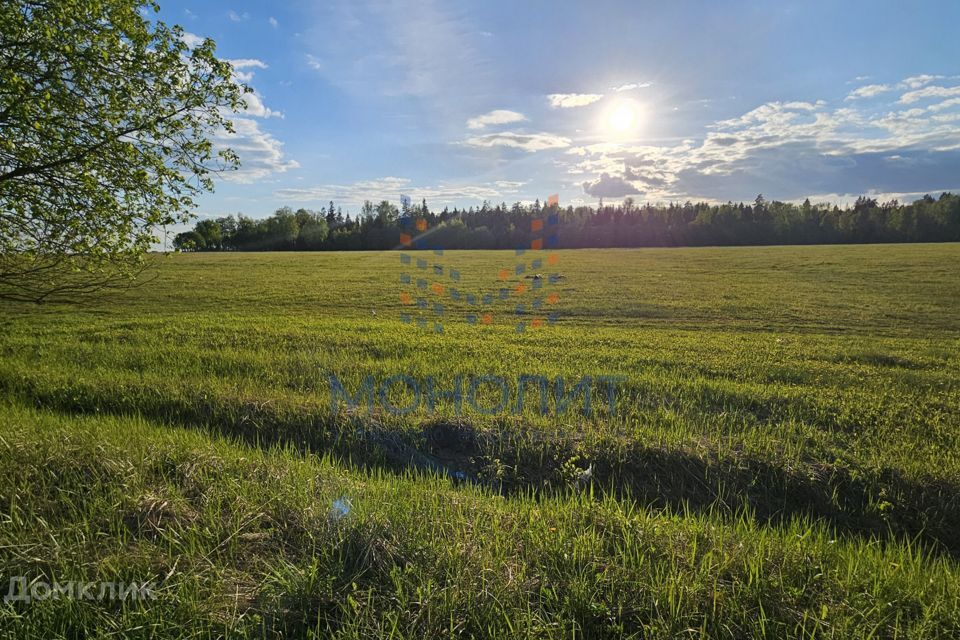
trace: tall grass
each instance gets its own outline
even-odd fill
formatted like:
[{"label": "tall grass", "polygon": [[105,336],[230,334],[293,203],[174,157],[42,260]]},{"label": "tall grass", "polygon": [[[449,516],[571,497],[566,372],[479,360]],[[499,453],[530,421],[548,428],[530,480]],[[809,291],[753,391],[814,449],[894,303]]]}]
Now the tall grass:
[{"label": "tall grass", "polygon": [[3,575],[50,581],[156,581],[155,599],[135,602],[54,599],[7,603],[0,611],[1,626],[12,637],[73,637],[132,633],[161,637],[316,635],[343,637],[674,637],[682,634],[715,637],[950,637],[960,629],[960,573],[953,559],[928,557],[909,543],[893,545],[859,539],[837,540],[826,527],[801,517],[777,527],[760,526],[748,513],[732,519],[708,512],[650,511],[627,499],[599,498],[588,489],[539,501],[522,494],[506,499],[484,488],[417,473],[356,472],[327,458],[306,457],[288,448],[254,449],[187,430],[164,428],[141,419],[103,417],[75,418],[9,405],[1,408],[0,460],[11,473],[0,491],[6,517],[0,533]]}]

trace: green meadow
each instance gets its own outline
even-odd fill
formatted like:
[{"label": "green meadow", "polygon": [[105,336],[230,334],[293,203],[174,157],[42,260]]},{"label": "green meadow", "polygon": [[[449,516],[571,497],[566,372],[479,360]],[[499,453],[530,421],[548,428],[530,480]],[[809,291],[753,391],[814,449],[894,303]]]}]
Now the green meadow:
[{"label": "green meadow", "polygon": [[[542,286],[557,296],[554,321],[517,333],[511,308],[536,296],[530,274],[501,276],[517,259],[510,251],[456,251],[422,257],[460,271],[456,287],[481,294],[507,288],[510,296],[491,305],[491,324],[464,322],[470,306],[449,298],[450,281],[425,270],[425,279],[444,283],[443,298],[443,333],[431,329],[437,314],[402,302],[404,271],[396,252],[235,253],[158,255],[140,286],[73,305],[4,304],[0,309],[0,554],[4,594],[10,581],[144,581],[156,583],[150,600],[39,598],[0,603],[0,633],[12,637],[395,637],[591,637],[950,638],[960,633],[960,244],[888,245],[557,251],[557,263],[540,269],[561,277]],[[508,408],[491,414],[451,398],[452,391],[483,375],[508,382]],[[367,379],[380,383],[400,374],[448,393],[432,409],[406,385],[393,385],[369,404],[359,396]],[[613,407],[604,389],[592,385],[588,413],[576,382],[616,378]],[[479,408],[496,406],[499,390],[486,383],[476,388]],[[331,398],[331,375],[356,401],[353,406]],[[536,383],[524,387],[524,375],[547,381],[543,412]],[[425,328],[401,321],[403,312],[431,319]],[[569,406],[557,408],[557,379]]]}]

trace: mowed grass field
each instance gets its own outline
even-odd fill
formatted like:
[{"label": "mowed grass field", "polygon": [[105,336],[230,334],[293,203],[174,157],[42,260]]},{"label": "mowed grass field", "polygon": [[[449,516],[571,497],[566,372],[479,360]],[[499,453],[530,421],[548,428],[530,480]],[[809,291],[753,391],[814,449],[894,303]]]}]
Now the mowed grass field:
[{"label": "mowed grass field", "polygon": [[[534,637],[958,637],[960,625],[960,245],[876,245],[842,246],[558,251],[554,283],[556,322],[518,334],[508,313],[515,299],[495,303],[491,325],[459,321],[469,308],[446,297],[443,334],[401,322],[404,271],[397,253],[202,254],[159,256],[149,283],[78,305],[3,305],[0,338],[0,457],[7,472],[0,484],[0,578],[39,581],[156,581],[156,598],[143,602],[54,598],[6,602],[0,609],[0,632],[13,637],[145,636]],[[449,391],[461,381],[488,374],[508,381],[512,408],[523,374],[568,383],[610,375],[619,379],[614,410],[595,386],[591,416],[572,410],[539,412],[530,387],[524,410],[488,414],[446,400],[430,411],[422,401],[409,413],[332,405],[330,375],[355,395],[365,379],[405,375]],[[532,284],[524,275],[497,276],[517,261],[513,253],[463,251],[422,257],[463,274],[456,287],[479,293]],[[386,397],[399,407],[416,398],[398,386]],[[489,384],[481,390],[481,407],[497,403]]]}]

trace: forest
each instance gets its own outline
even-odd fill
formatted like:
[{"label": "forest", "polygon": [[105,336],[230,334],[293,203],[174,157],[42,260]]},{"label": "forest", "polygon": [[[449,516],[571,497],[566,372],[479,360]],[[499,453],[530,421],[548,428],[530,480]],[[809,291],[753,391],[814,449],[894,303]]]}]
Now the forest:
[{"label": "forest", "polygon": [[[366,202],[354,218],[332,203],[318,211],[283,207],[266,219],[255,219],[242,215],[199,220],[192,230],[175,235],[173,248],[182,251],[384,250],[400,247],[402,234],[410,233],[416,220],[425,220],[429,233],[412,248],[475,249],[505,249],[528,246],[533,237],[545,234],[545,246],[560,248],[644,247],[945,242],[960,241],[960,194],[942,193],[938,199],[928,195],[910,204],[893,201],[882,203],[868,197],[860,197],[854,205],[842,208],[837,205],[768,201],[760,194],[753,203],[638,205],[630,198],[616,205],[564,207],[517,203],[513,205],[484,203],[479,208],[431,210],[425,200],[418,205],[398,207],[388,201]],[[533,220],[548,221],[545,232],[535,233]]]}]

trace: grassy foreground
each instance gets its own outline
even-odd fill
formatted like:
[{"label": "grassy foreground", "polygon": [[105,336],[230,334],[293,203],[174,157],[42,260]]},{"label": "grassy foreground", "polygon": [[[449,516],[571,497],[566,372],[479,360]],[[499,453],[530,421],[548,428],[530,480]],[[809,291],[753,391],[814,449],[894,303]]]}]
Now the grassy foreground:
[{"label": "grassy foreground", "polygon": [[[1,484],[0,578],[157,580],[158,599],[144,603],[50,600],[2,605],[0,626],[19,638],[126,632],[165,637],[317,631],[369,637],[505,636],[950,637],[960,633],[960,454],[960,246],[897,246],[559,251],[558,323],[519,335],[508,325],[449,324],[441,336],[400,322],[398,254],[178,255],[160,262],[154,282],[83,307],[5,306],[0,344],[0,453],[11,472]],[[615,410],[595,413],[523,411],[491,416],[441,403],[436,412],[334,411],[327,387],[332,372],[354,391],[368,374],[379,380],[401,372],[452,389],[458,376],[494,374],[514,382],[524,373],[576,382],[585,375],[621,377]],[[498,287],[495,273],[513,259],[502,252],[454,252],[443,259],[462,270],[464,289]]]},{"label": "grassy foreground", "polygon": [[651,513],[626,500],[598,499],[588,493],[538,501],[521,496],[508,499],[436,478],[353,473],[327,460],[305,459],[290,450],[257,451],[135,419],[69,417],[5,406],[0,456],[5,468],[17,468],[0,493],[6,507],[2,538],[5,574],[80,580],[155,580],[155,600],[107,606],[52,599],[3,610],[4,628],[15,637],[100,636],[126,629],[156,637],[319,632],[335,631],[340,637],[429,637],[452,636],[529,637],[614,636],[631,633],[659,636],[761,637],[870,636],[945,637],[960,627],[960,571],[952,560],[927,558],[912,546],[836,540],[825,528],[800,520],[779,528],[759,526],[752,519]]}]

